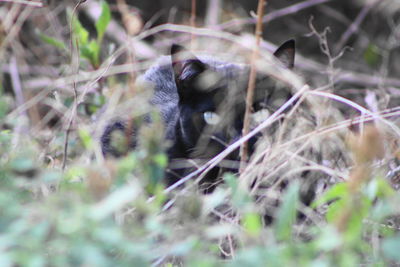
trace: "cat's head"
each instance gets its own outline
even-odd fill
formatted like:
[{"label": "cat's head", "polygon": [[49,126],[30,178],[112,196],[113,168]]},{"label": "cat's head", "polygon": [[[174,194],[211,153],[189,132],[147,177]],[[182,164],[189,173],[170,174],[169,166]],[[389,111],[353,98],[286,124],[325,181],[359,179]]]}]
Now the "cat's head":
[{"label": "cat's head", "polygon": [[[209,58],[199,58],[184,48],[174,44],[171,48],[171,56],[173,72],[179,98],[179,108],[180,114],[178,124],[178,137],[191,157],[200,158],[211,158],[220,152],[228,145],[241,137],[245,108],[246,93],[248,85],[250,68],[244,65],[220,62]],[[273,112],[291,97],[290,90],[276,86],[275,80],[259,71],[256,78],[254,98],[252,109],[256,116],[264,111]],[[282,68],[293,69],[295,50],[295,40],[289,40],[280,46],[274,53]],[[256,140],[252,139],[249,145],[253,145]]]}]

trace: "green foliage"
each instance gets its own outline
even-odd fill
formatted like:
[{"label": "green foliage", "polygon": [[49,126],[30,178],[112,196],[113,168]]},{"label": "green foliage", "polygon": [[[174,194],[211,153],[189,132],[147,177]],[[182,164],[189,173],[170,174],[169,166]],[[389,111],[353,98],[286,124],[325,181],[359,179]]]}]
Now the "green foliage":
[{"label": "green foliage", "polygon": [[79,135],[81,140],[83,144],[86,149],[90,149],[93,148],[94,144],[94,142],[92,138],[88,129],[80,129],[79,131]]},{"label": "green foliage", "polygon": [[55,38],[49,36],[43,33],[39,33],[39,36],[42,41],[57,48],[67,51],[68,50],[66,46],[63,41],[58,40]]},{"label": "green foliage", "polygon": [[284,196],[282,206],[279,211],[276,220],[275,225],[275,229],[278,239],[283,240],[289,240],[292,236],[292,226],[296,220],[297,210],[299,195],[300,185],[296,182],[291,185]]},{"label": "green foliage", "polygon": [[96,113],[105,103],[106,101],[106,97],[103,95],[97,92],[89,94],[88,94],[83,105],[84,105],[84,111],[82,111],[83,114],[88,115],[92,115]]},{"label": "green foliage", "polygon": [[381,62],[382,58],[378,47],[372,44],[369,44],[369,45],[365,51],[363,56],[366,63],[373,67],[376,66]]},{"label": "green foliage", "polygon": [[[104,36],[108,25],[111,20],[111,12],[109,7],[106,1],[102,1],[102,11],[100,16],[98,20],[96,21],[95,26],[97,34],[97,39],[91,39],[90,36],[89,31],[83,27],[76,15],[69,12],[69,16],[72,20],[73,45],[78,45],[80,54],[81,56],[90,62],[90,63],[95,69],[99,67],[101,62],[100,57],[101,48]],[[67,47],[64,42],[56,39],[43,33],[39,33],[39,36],[42,41],[59,49],[67,51]]]},{"label": "green foliage", "polygon": [[[399,197],[378,171],[357,190],[352,190],[347,181],[332,186],[308,208],[300,202],[301,185],[297,182],[288,180],[287,189],[277,193],[272,224],[264,224],[265,204],[260,199],[267,198],[270,191],[253,192],[236,174],[224,174],[223,181],[212,193],[204,194],[198,192],[194,182],[189,181],[185,187],[178,188],[167,194],[163,178],[168,161],[161,118],[156,114],[152,115],[152,127],[146,127],[139,118],[138,143],[135,151],[130,151],[131,137],[126,131],[116,131],[111,137],[111,146],[124,156],[109,160],[103,159],[89,118],[97,114],[107,98],[99,92],[86,94],[80,104],[69,143],[66,171],[61,170],[65,131],[51,131],[51,140],[35,136],[37,132],[32,126],[32,133],[21,133],[16,122],[3,123],[14,103],[0,90],[0,266],[217,266],[388,266],[399,264],[400,238],[398,224],[390,225],[387,220],[397,221]],[[75,15],[70,14],[74,45],[78,44],[80,56],[89,62],[94,69],[100,67],[104,35],[111,20],[111,13],[107,2],[103,0],[101,14],[95,25],[98,38],[93,38]],[[364,58],[368,65],[377,66],[381,60],[380,50],[371,44],[365,51]],[[42,41],[66,52],[69,46],[50,36],[38,34]],[[73,99],[70,94],[62,101],[66,109],[73,107]],[[277,170],[262,170],[259,175],[282,171],[286,165],[277,166]]]},{"label": "green foliage", "polygon": [[102,11],[100,16],[98,20],[95,25],[97,33],[97,43],[101,44],[104,34],[109,23],[111,19],[111,12],[109,7],[106,1],[103,1],[102,4]]},{"label": "green foliage", "polygon": [[[352,266],[361,264],[382,265],[400,261],[398,256],[399,236],[395,231],[379,231],[381,238],[381,246],[375,249],[374,256],[366,234],[373,233],[371,225],[365,224],[366,220],[381,222],[395,213],[398,198],[383,179],[374,179],[364,185],[346,228],[338,230],[337,221],[349,205],[351,194],[347,184],[341,183],[334,186],[313,204],[314,209],[327,204],[327,220],[316,225],[305,225],[306,233],[311,237],[306,241],[297,235],[300,184],[292,182],[281,197],[281,202],[272,225],[262,225],[262,215],[255,201],[234,175],[225,174],[225,184],[209,195],[204,195],[197,193],[178,196],[177,202],[167,208],[171,196],[166,196],[158,177],[166,165],[166,157],[160,153],[162,145],[161,133],[152,130],[152,135],[147,132],[138,149],[115,161],[110,168],[103,166],[71,166],[64,174],[47,166],[37,158],[38,147],[30,141],[24,145],[24,149],[14,150],[9,144],[15,133],[9,130],[0,132],[0,144],[6,154],[0,157],[0,263],[4,266],[77,266],[108,266],[112,265],[125,266],[148,266],[157,262],[165,266],[294,266]],[[239,219],[238,224],[216,221],[208,216],[227,204],[231,206]],[[108,171],[114,171],[113,179],[107,186],[105,193],[98,198],[92,180],[99,181]],[[87,129],[81,128],[78,133],[85,150],[93,149],[94,144]],[[221,263],[219,242],[225,246],[224,250],[234,249],[235,257]],[[37,194],[44,187],[54,189],[38,198]],[[229,239],[234,245],[228,249],[229,245]]]},{"label": "green foliage", "polygon": [[6,115],[9,108],[8,102],[6,96],[4,96],[3,91],[2,82],[3,82],[1,78],[0,79],[0,120],[2,120],[5,116]]},{"label": "green foliage", "polygon": [[248,213],[247,215],[246,213],[243,219],[243,225],[245,228],[248,234],[253,236],[257,236],[261,233],[262,227],[262,223],[261,216],[257,213]]},{"label": "green foliage", "polygon": [[[365,233],[370,231],[366,221],[382,221],[395,210],[387,200],[391,199],[393,195],[393,191],[385,180],[376,178],[361,186],[361,190],[357,192],[350,189],[348,183],[338,183],[329,190],[317,201],[312,205],[315,207],[322,204],[330,203],[326,213],[326,217],[328,224],[318,232],[318,237],[315,242],[317,248],[330,252],[336,251],[336,260],[332,257],[330,260],[331,264],[337,261],[339,266],[345,266],[356,265],[364,261],[380,264],[391,258],[394,254],[391,254],[397,245],[395,238],[392,237],[384,240],[382,248],[384,253],[378,256],[384,256],[386,252],[388,258],[382,257],[372,258],[367,255],[372,248],[364,238]],[[365,254],[366,259],[359,256]],[[378,217],[373,215],[379,213]]]},{"label": "green foliage", "polygon": [[248,207],[251,202],[251,199],[247,191],[240,187],[240,184],[236,176],[235,176],[231,174],[225,174],[224,176],[224,180],[229,187],[231,191],[231,196],[232,205],[236,208],[240,210]]}]

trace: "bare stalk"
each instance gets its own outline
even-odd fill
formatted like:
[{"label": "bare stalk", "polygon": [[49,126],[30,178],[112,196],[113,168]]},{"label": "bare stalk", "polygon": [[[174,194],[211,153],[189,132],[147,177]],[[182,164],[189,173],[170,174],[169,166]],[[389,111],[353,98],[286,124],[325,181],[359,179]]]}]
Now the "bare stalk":
[{"label": "bare stalk", "polygon": [[[134,23],[138,24],[140,22],[136,21],[132,22],[133,17],[129,12],[128,6],[124,0],[117,0],[117,7],[122,17],[122,20],[127,34],[126,35],[127,40],[131,45],[129,46],[128,53],[127,64],[130,64],[132,67],[129,73],[129,97],[132,97],[135,91],[136,72],[133,66],[135,66],[137,62],[135,55],[135,50],[134,41],[132,38],[137,32],[138,28],[133,29],[131,25]],[[140,25],[140,29],[141,27],[143,25]]]},{"label": "bare stalk", "polygon": [[30,0],[32,1],[24,0],[0,0],[0,2],[11,2],[15,4],[21,4],[30,6],[35,7],[43,7],[44,5],[45,4],[41,1],[34,1]]},{"label": "bare stalk", "polygon": [[[264,7],[266,3],[266,0],[259,0],[258,2],[257,15],[258,19],[257,21],[255,34],[256,38],[256,42],[255,46],[253,50],[250,69],[250,73],[247,91],[246,102],[246,107],[243,126],[242,135],[243,137],[249,133],[250,119],[252,105],[253,101],[257,70],[256,69],[256,61],[259,57],[259,49],[262,36],[262,28],[263,24],[262,20],[264,11]],[[244,169],[245,164],[248,159],[248,142],[244,142],[240,149],[241,162],[240,167],[240,173],[242,173]]]},{"label": "bare stalk", "polygon": [[[87,1],[85,0],[80,0],[76,5],[73,10],[72,15],[70,26],[70,37],[71,57],[71,61],[72,69],[74,73],[78,74],[79,70],[79,45],[77,41],[78,40],[74,38],[73,23],[73,17],[76,13],[76,12],[80,5]],[[74,79],[73,84],[74,102],[72,108],[71,113],[66,131],[65,139],[64,144],[64,152],[62,164],[62,170],[64,171],[65,170],[68,152],[68,143],[72,125],[74,120],[78,104],[78,94],[76,86],[76,82]],[[75,48],[76,55],[77,63],[76,61],[76,66],[74,66],[74,46]],[[75,40],[75,45],[74,43]]]}]

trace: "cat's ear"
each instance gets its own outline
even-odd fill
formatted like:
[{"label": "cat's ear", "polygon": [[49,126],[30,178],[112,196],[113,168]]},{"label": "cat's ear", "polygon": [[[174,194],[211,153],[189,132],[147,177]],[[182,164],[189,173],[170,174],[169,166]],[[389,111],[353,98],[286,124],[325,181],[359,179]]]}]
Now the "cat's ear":
[{"label": "cat's ear", "polygon": [[291,39],[282,44],[274,53],[274,56],[282,62],[284,66],[290,69],[292,69],[294,65],[295,55],[295,41],[292,39]]},{"label": "cat's ear", "polygon": [[196,78],[206,69],[206,65],[188,50],[181,46],[174,43],[171,47],[171,58],[174,77],[180,99],[188,97],[192,92],[194,83]]}]

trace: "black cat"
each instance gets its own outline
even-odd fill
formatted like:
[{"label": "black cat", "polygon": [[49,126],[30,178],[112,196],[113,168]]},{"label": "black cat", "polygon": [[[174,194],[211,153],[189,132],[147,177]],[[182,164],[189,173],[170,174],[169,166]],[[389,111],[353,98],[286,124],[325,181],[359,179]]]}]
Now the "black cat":
[{"label": "black cat", "polygon": [[[165,124],[165,137],[172,144],[166,152],[171,163],[175,159],[210,159],[225,149],[230,144],[241,137],[245,107],[245,102],[250,66],[219,61],[211,57],[197,57],[179,45],[172,45],[171,50],[171,57],[166,57],[146,72],[140,79],[152,84],[154,88],[154,95],[150,102],[159,108],[162,117]],[[278,90],[273,79],[264,74],[258,73],[256,81],[254,102],[251,111],[256,112],[266,109],[271,112],[275,111],[284,102],[291,97],[290,90],[281,88]],[[274,54],[281,63],[281,68],[292,68],[294,63],[295,47],[295,40],[289,40],[279,47]],[[103,154],[118,154],[110,145],[110,135],[115,130],[126,131],[126,125],[120,121],[106,127],[101,139]],[[219,176],[220,168],[216,167],[207,174],[203,180],[207,184],[214,184]],[[180,179],[184,171],[172,171],[166,177],[166,183],[170,185]],[[239,152],[235,151],[227,158],[233,161],[239,161]],[[257,136],[249,141],[250,152],[253,151]],[[229,169],[234,170],[235,166]]]}]

